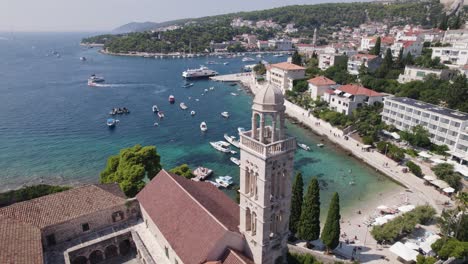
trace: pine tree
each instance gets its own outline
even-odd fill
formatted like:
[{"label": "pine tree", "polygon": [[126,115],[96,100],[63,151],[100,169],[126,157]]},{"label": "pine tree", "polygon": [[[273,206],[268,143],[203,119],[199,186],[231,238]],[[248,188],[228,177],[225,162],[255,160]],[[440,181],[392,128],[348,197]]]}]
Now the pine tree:
[{"label": "pine tree", "polygon": [[340,214],[339,197],[338,193],[335,192],[333,195],[328,212],[326,222],[322,231],[321,238],[326,247],[328,252],[329,251],[334,249],[339,245],[340,229],[340,218],[341,218]]},{"label": "pine tree", "polygon": [[371,51],[370,53],[374,55],[379,55],[381,50],[381,37],[379,36],[376,41],[375,45]]},{"label": "pine tree", "polygon": [[443,12],[440,24],[439,25],[439,29],[443,30],[447,30],[448,24],[448,18],[445,13],[446,12]]},{"label": "pine tree", "polygon": [[292,234],[296,234],[297,232],[298,227],[301,214],[303,199],[303,187],[304,187],[302,175],[299,171],[295,177],[294,182],[292,187],[291,210],[290,218],[289,223],[289,228]]},{"label": "pine tree", "polygon": [[297,49],[292,56],[292,63],[296,65],[300,66],[302,65],[302,61],[301,56],[298,52]]},{"label": "pine tree", "polygon": [[306,195],[305,194],[298,230],[298,237],[305,240],[317,240],[320,236],[320,193],[319,184],[317,178],[313,178],[309,184]]}]

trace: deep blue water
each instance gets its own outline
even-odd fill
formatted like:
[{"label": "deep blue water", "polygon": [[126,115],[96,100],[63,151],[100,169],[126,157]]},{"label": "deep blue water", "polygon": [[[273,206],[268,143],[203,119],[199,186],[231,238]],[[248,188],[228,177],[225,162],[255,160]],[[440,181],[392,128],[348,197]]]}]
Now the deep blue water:
[{"label": "deep blue water", "polygon": [[[80,39],[88,34],[68,33],[42,34],[0,34],[0,189],[12,188],[25,184],[43,182],[60,184],[96,182],[100,171],[105,167],[106,157],[117,154],[119,149],[137,144],[156,145],[165,169],[184,163],[194,167],[201,165],[214,169],[216,175],[232,175],[238,183],[238,168],[229,161],[229,156],[216,151],[209,145],[209,141],[222,140],[224,133],[235,134],[239,126],[248,127],[250,123],[250,110],[252,98],[239,88],[206,80],[196,81],[192,88],[182,88],[181,72],[189,67],[194,68],[212,59],[220,64],[208,65],[222,74],[239,72],[244,63],[240,59],[197,58],[189,59],[162,59],[108,56],[98,53],[98,48],[90,49],[78,46]],[[393,183],[362,164],[329,146],[322,149],[314,147],[312,152],[298,151],[296,155],[296,169],[303,171],[306,181],[313,176],[319,176],[324,191],[322,197],[326,204],[333,190],[338,191],[345,207],[371,194],[389,188],[396,187]],[[288,124],[289,133],[297,137],[299,141],[314,146],[320,141],[316,136],[292,124]],[[105,122],[112,107],[128,107],[131,114],[117,117],[121,121],[114,130],[108,129]],[[87,87],[86,80],[93,72],[106,78],[106,87]],[[153,126],[157,119],[150,109],[156,103],[167,116],[158,127]],[[201,133],[199,127],[200,121],[206,121],[209,128],[208,133]],[[167,100],[170,94],[175,95],[177,103],[171,106]],[[232,117],[224,120],[219,114],[223,111],[229,111]],[[190,109],[183,112],[178,105],[183,100]],[[271,56],[264,59],[271,62],[286,60]],[[202,96],[203,90],[212,86],[216,88]],[[48,56],[55,49],[62,57]],[[85,56],[89,59],[85,63],[79,60],[80,56]],[[189,113],[193,109],[198,113],[192,118]],[[356,186],[349,187],[349,181],[356,181]],[[229,61],[230,65],[222,65],[223,61]],[[240,93],[232,97],[231,92]]]}]

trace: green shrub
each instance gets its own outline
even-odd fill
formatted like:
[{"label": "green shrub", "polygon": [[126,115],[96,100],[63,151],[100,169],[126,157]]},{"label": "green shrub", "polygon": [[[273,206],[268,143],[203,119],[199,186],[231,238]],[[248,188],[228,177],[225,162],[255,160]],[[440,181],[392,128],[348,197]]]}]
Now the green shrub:
[{"label": "green shrub", "polygon": [[58,186],[46,185],[42,184],[40,185],[28,186],[17,190],[7,191],[9,192],[0,193],[0,207],[9,205],[14,203],[33,199],[50,194],[60,192],[71,189],[71,187],[63,186]]},{"label": "green shrub", "polygon": [[432,248],[440,258],[445,260],[451,257],[453,257],[457,259],[460,259],[468,257],[468,242],[461,242],[454,238],[449,238],[445,237],[438,240],[431,246]]},{"label": "green shrub", "polygon": [[421,168],[418,165],[411,161],[407,161],[406,164],[406,165],[412,173],[418,177],[422,177],[423,175]]}]

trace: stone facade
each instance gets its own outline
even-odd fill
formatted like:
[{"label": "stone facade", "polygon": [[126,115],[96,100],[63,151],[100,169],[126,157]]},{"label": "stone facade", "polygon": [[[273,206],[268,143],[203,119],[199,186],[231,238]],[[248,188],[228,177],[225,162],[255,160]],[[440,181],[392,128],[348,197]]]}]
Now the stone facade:
[{"label": "stone facade", "polygon": [[[284,123],[284,100],[281,91],[273,85],[269,85],[257,94],[254,100],[252,119],[252,129],[241,134],[240,149],[241,170],[240,181],[240,230],[245,237],[248,248],[248,252],[252,257],[255,263],[262,264],[285,263],[285,257],[287,250],[287,238],[289,234],[289,223],[291,188],[291,179],[293,171],[293,160],[296,147],[296,142],[294,138],[286,138]],[[271,126],[264,125],[269,121]]]}]

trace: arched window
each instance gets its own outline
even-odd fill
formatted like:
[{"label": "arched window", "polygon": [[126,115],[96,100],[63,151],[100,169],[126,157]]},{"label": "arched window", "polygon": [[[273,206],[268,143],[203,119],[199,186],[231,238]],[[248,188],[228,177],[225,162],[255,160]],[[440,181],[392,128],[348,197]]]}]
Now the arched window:
[{"label": "arched window", "polygon": [[257,177],[256,173],[252,172],[254,171],[252,169],[250,172],[250,188],[249,192],[251,196],[255,195],[256,183],[257,179],[256,175]]},{"label": "arched window", "polygon": [[252,229],[251,227],[252,232],[252,236],[255,236],[256,234],[257,219],[256,214],[255,212],[252,212],[252,223],[251,221]]},{"label": "arched window", "polygon": [[247,208],[246,211],[246,217],[245,221],[246,231],[250,231],[252,226],[251,225],[251,213],[249,208]]},{"label": "arched window", "polygon": [[249,168],[245,168],[245,182],[244,191],[247,195],[250,191],[250,182],[251,178]]}]

